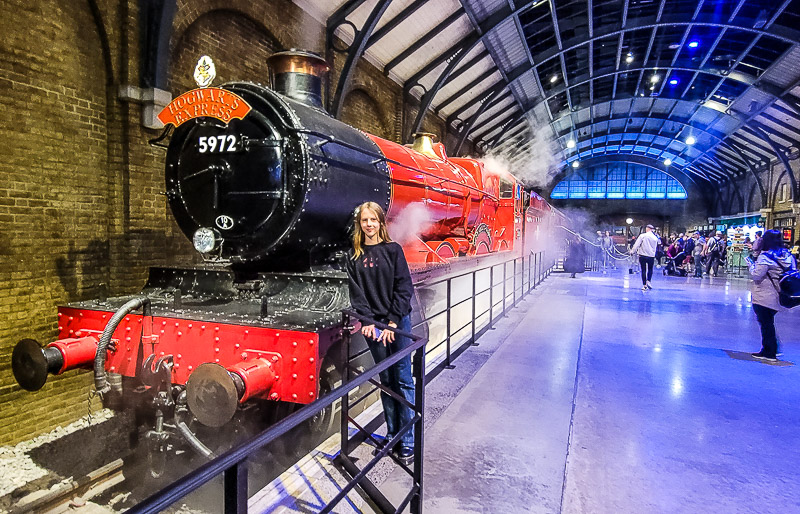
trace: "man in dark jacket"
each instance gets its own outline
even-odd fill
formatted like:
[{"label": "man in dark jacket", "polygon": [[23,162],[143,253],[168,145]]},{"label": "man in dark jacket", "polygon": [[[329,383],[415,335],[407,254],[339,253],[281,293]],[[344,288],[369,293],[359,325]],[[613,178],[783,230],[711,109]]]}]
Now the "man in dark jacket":
[{"label": "man in dark jacket", "polygon": [[569,243],[567,250],[567,256],[565,260],[564,267],[565,272],[571,273],[571,278],[576,278],[576,273],[585,273],[585,261],[586,255],[585,248],[580,235],[575,234],[573,238]]}]

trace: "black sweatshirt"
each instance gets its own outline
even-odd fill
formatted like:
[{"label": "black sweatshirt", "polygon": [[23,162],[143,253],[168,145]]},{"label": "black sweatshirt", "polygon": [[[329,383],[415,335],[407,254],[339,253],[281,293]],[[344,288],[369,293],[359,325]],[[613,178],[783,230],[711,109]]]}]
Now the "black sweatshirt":
[{"label": "black sweatshirt", "polygon": [[411,312],[411,300],[413,288],[409,269],[401,246],[395,242],[383,242],[376,245],[363,246],[364,253],[354,260],[351,254],[347,262],[347,270],[349,278],[349,289],[351,305],[360,314],[382,322],[392,321],[398,324],[402,318]]}]

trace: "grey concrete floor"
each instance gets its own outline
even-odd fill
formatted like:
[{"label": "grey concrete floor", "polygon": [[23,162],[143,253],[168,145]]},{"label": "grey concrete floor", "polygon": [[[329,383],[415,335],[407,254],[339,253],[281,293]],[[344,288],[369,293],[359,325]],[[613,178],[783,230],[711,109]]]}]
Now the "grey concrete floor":
[{"label": "grey concrete floor", "polygon": [[[749,352],[760,350],[760,334],[749,303],[746,280],[676,278],[655,275],[653,291],[641,292],[638,276],[616,272],[606,275],[590,272],[575,279],[556,274],[514,310],[514,324],[470,381],[426,430],[424,468],[424,506],[426,512],[545,513],[706,513],[800,513],[800,369],[792,363],[800,359],[800,309],[776,317],[785,362],[773,366],[749,358]],[[398,468],[381,487],[392,498],[403,498],[409,483]],[[481,343],[492,341],[490,332]]]}]

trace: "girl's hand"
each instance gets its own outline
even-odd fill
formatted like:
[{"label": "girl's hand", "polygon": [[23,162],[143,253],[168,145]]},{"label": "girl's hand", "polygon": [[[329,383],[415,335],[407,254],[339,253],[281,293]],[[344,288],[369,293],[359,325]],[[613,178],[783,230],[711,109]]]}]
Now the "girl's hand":
[{"label": "girl's hand", "polygon": [[[392,343],[395,339],[395,335],[393,331],[389,330],[383,330],[378,340],[384,344],[384,347],[388,343]],[[397,324],[391,321],[387,323],[388,326],[396,328]]]},{"label": "girl's hand", "polygon": [[372,339],[376,338],[374,337],[375,325],[373,324],[369,325],[362,325],[361,329],[361,333],[366,337]]}]

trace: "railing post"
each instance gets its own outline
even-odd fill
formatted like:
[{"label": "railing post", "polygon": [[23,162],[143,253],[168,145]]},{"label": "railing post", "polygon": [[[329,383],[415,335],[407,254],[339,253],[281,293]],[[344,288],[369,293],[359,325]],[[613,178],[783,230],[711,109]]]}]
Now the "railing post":
[{"label": "railing post", "polygon": [[[349,394],[345,394],[341,399],[340,425],[341,447],[341,454],[344,456],[349,456],[350,452],[349,423]],[[347,316],[343,315],[343,338],[340,351],[340,358],[344,365],[344,370],[343,383],[349,382],[350,378],[350,351],[351,335],[349,330],[350,320]]]},{"label": "railing post", "polygon": [[423,474],[424,452],[424,404],[426,380],[424,365],[424,347],[418,350],[414,353],[413,364],[413,370],[415,378],[415,400],[414,404],[415,410],[421,417],[414,427],[414,450],[415,456],[413,474],[413,479],[418,488],[418,492],[411,501],[410,506],[410,510],[412,514],[421,514],[423,510]]},{"label": "railing post", "polygon": [[247,462],[243,461],[237,463],[224,471],[224,514],[247,514],[248,507]]},{"label": "railing post", "polygon": [[502,315],[505,316],[506,312],[506,301],[507,293],[506,289],[507,279],[507,261],[503,265],[503,285],[502,292],[503,290],[502,307]]},{"label": "railing post", "polygon": [[477,271],[472,271],[472,310],[471,333],[471,342],[472,346],[478,346],[475,335],[476,331],[476,304],[477,300],[476,287],[476,277]]},{"label": "railing post", "polygon": [[448,278],[446,284],[447,284],[446,303],[446,356],[445,369],[454,369],[454,367],[451,363],[451,306],[452,300],[451,295],[452,291],[452,287],[451,283],[452,279]]},{"label": "railing post", "polygon": [[517,269],[516,263],[517,265],[517,261],[516,257],[513,261],[513,285],[512,283],[513,291],[512,297],[513,299],[513,306],[516,306],[518,298],[517,297],[517,286],[516,288],[517,280]]},{"label": "railing post", "polygon": [[494,264],[490,268],[490,283],[489,292],[490,296],[489,315],[490,315],[489,326],[492,327],[494,319],[493,312],[494,307],[493,296],[494,282],[493,284],[494,270]]}]

